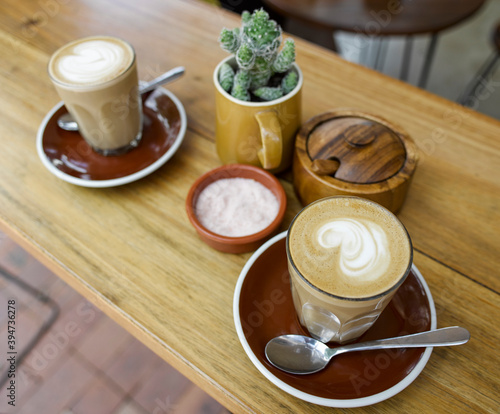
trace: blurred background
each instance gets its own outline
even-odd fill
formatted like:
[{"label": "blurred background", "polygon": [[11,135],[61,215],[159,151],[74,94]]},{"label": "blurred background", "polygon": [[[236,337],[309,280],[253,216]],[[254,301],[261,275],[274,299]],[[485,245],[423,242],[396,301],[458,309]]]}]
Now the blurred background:
[{"label": "blurred background", "polygon": [[[426,90],[450,100],[457,101],[468,85],[475,77],[482,66],[494,54],[499,53],[492,40],[493,34],[500,23],[500,0],[486,0],[474,14],[457,24],[440,31],[434,57],[429,72]],[[283,0],[210,0],[226,9],[238,12],[263,7],[279,22],[286,31],[325,47],[331,47],[335,41],[338,53],[347,60],[373,68],[374,54],[378,48],[385,47],[385,59],[377,65],[377,70],[389,76],[399,78],[404,59],[405,36],[384,37],[382,43],[386,46],[379,46],[379,38],[373,36],[359,35],[343,31],[331,32],[320,30],[318,24],[305,24],[298,19],[285,16],[282,12],[278,13],[269,5],[279,3],[287,3]],[[483,87],[475,93],[475,97],[469,101],[469,106],[478,111],[500,120],[500,70],[495,71],[495,66],[491,72],[491,79],[482,81]],[[431,35],[415,35],[410,55],[407,82],[417,86]],[[291,0],[291,4],[307,4],[307,1]],[[330,1],[324,0],[311,2],[320,6]],[[362,0],[350,0],[359,4]],[[382,4],[385,0],[375,1]]]}]

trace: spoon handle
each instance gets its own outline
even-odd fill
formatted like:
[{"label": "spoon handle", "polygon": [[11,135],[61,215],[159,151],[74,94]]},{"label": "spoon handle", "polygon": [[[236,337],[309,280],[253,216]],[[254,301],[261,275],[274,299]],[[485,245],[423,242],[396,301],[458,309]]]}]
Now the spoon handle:
[{"label": "spoon handle", "polygon": [[403,336],[394,338],[375,340],[361,343],[348,345],[330,349],[331,356],[342,353],[361,350],[369,350],[393,348],[405,348],[435,346],[445,346],[460,345],[466,343],[470,338],[470,334],[467,329],[461,327],[455,326]]},{"label": "spoon handle", "polygon": [[159,76],[146,84],[142,88],[140,85],[139,89],[140,95],[150,91],[154,89],[159,85],[172,81],[183,75],[185,71],[184,67],[180,66],[172,69]]}]

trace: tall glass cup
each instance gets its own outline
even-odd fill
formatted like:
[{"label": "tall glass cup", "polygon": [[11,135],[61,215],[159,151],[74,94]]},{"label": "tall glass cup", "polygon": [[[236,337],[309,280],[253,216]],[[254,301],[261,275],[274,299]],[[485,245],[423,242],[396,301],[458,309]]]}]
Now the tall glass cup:
[{"label": "tall glass cup", "polygon": [[129,43],[119,38],[107,36],[94,36],[73,41],[58,49],[52,56],[48,65],[49,76],[68,110],[78,123],[80,133],[85,140],[95,151],[104,155],[119,155],[137,146],[142,136],[142,109],[138,87],[138,77],[135,51]]},{"label": "tall glass cup", "polygon": [[293,301],[299,320],[312,336],[324,342],[345,343],[356,339],[372,326],[410,272],[412,263],[412,242],[403,224],[388,210],[374,202],[362,198],[338,196],[321,199],[302,209],[293,220],[288,231],[286,245],[288,265],[291,281]]}]

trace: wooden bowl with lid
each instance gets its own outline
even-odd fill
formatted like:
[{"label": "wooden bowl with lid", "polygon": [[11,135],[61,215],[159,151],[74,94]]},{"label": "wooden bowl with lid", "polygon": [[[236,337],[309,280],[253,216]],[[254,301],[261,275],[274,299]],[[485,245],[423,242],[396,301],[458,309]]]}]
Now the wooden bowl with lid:
[{"label": "wooden bowl with lid", "polygon": [[294,183],[295,189],[304,206],[323,197],[335,195],[352,195],[367,198],[382,205],[394,213],[398,212],[403,204],[418,161],[416,145],[409,135],[398,126],[378,116],[357,110],[349,109],[341,109],[321,114],[310,119],[301,128],[296,138],[293,166]]}]

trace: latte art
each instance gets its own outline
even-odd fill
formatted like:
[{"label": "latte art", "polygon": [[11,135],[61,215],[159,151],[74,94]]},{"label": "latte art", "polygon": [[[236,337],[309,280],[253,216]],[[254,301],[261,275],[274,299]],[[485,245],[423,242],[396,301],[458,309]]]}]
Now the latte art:
[{"label": "latte art", "polygon": [[338,249],[338,255],[332,256],[332,260],[338,260],[338,265],[345,276],[368,281],[380,278],[387,270],[390,260],[390,253],[388,247],[387,237],[383,229],[375,223],[367,220],[342,218],[327,222],[320,227],[317,233],[317,240],[320,245],[326,249]]},{"label": "latte art", "polygon": [[137,146],[142,136],[142,109],[138,89],[137,64],[133,47],[125,41],[111,36],[92,36],[70,42],[53,53],[48,65],[49,75],[65,105],[78,124],[80,133],[87,143],[96,151],[104,155],[116,155],[121,154]]},{"label": "latte art", "polygon": [[125,70],[131,64],[131,55],[124,50],[123,46],[107,40],[94,40],[76,44],[71,51],[58,59],[56,70],[61,78],[70,83],[82,85],[100,83],[104,81],[111,80]]},{"label": "latte art", "polygon": [[288,239],[290,257],[297,269],[308,282],[319,289],[336,296],[355,298],[375,296],[391,289],[405,273],[411,263],[411,242],[405,229],[399,220],[391,213],[376,203],[354,197],[331,197],[311,204],[302,210],[293,221],[290,227]]},{"label": "latte art", "polygon": [[311,336],[324,342],[334,341],[340,343],[348,342],[359,337],[374,324],[410,271],[412,260],[412,247],[410,238],[403,225],[392,213],[376,203],[362,198],[343,196],[335,196],[321,199],[308,205],[292,220],[287,237],[287,258],[294,306],[302,326],[306,328]]}]

